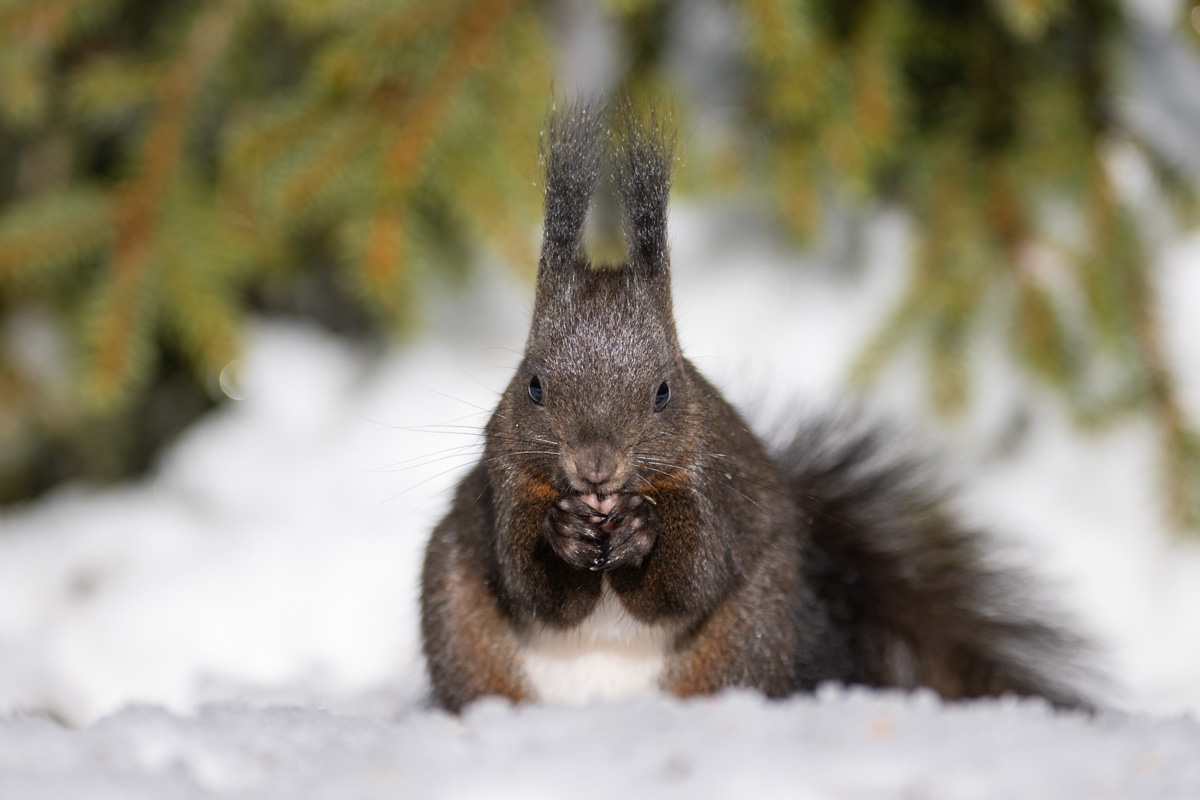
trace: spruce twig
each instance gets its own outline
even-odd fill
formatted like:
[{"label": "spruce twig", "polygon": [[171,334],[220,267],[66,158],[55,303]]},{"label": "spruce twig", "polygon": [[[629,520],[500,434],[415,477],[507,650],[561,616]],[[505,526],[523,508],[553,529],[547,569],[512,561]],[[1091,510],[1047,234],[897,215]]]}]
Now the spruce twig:
[{"label": "spruce twig", "polygon": [[389,183],[378,192],[381,198],[376,204],[370,219],[365,260],[365,272],[377,298],[390,306],[389,291],[403,262],[401,253],[404,237],[402,214],[403,199],[416,177],[417,169],[435,140],[439,129],[462,84],[483,62],[496,31],[514,4],[514,0],[478,0],[459,20],[433,79],[408,110],[385,156],[384,177]]},{"label": "spruce twig", "polygon": [[157,95],[152,118],[142,147],[138,175],[119,190],[115,239],[111,262],[111,290],[99,313],[88,384],[98,406],[110,409],[127,389],[135,371],[135,336],[146,336],[142,309],[145,274],[161,209],[183,153],[192,102],[222,51],[245,4],[244,0],[224,0],[210,4],[189,31],[185,46],[167,70]]}]

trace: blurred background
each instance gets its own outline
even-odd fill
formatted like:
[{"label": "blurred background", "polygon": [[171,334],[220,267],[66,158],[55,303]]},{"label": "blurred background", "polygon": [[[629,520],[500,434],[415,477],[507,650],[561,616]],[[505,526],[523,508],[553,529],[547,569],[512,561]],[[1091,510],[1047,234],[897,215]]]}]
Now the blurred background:
[{"label": "blurred background", "polygon": [[[766,420],[797,402],[836,402],[847,394],[921,425],[950,444],[973,479],[966,512],[1018,539],[1109,651],[1115,702],[1146,710],[1200,709],[1200,238],[1200,7],[1190,0],[228,0],[164,3],[135,0],[0,0],[0,709],[35,706],[80,723],[132,699],[187,706],[246,685],[323,697],[385,685],[419,695],[414,579],[424,539],[460,469],[478,455],[477,430],[515,363],[529,309],[542,206],[537,144],[548,108],[576,96],[628,96],[669,116],[678,131],[672,242],[684,347],[753,419]],[[615,212],[599,202],[589,246],[599,260],[622,257]]]}]

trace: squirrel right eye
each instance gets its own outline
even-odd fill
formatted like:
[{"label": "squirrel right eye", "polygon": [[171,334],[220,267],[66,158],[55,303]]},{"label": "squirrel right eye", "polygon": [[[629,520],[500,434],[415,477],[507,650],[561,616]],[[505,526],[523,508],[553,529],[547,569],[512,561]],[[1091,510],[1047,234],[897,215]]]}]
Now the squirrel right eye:
[{"label": "squirrel right eye", "polygon": [[536,405],[542,405],[544,401],[544,394],[538,377],[535,374],[531,379],[528,388],[528,392],[531,399]]}]

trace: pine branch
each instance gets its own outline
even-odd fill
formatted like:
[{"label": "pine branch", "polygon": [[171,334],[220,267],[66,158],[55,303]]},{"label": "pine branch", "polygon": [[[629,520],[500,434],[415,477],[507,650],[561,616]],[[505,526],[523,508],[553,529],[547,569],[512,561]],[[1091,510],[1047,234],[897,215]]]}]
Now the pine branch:
[{"label": "pine branch", "polygon": [[414,181],[417,168],[432,145],[452,103],[466,79],[483,64],[497,29],[513,6],[514,0],[478,0],[457,22],[452,39],[430,84],[409,109],[385,156],[384,176],[390,185],[382,188],[370,220],[364,268],[379,300],[388,305],[390,287],[402,263],[403,228],[399,221],[404,194]]},{"label": "pine branch", "polygon": [[991,0],[1000,13],[1001,18],[1005,21],[1012,32],[1023,39],[1032,40],[1041,36],[1057,14],[1062,11],[1062,0]]},{"label": "pine branch", "polygon": [[1194,460],[1189,458],[1189,442],[1196,436],[1188,424],[1179,399],[1175,380],[1167,357],[1162,327],[1157,310],[1159,306],[1150,274],[1150,263],[1140,251],[1133,258],[1125,275],[1126,298],[1132,312],[1134,341],[1154,418],[1160,430],[1167,515],[1172,524],[1180,528],[1200,526],[1200,517],[1196,516],[1198,487]]},{"label": "pine branch", "polygon": [[111,205],[105,193],[90,187],[72,187],[45,195],[12,208],[0,219],[0,280],[46,285],[63,269],[107,250],[113,239],[113,215]]},{"label": "pine branch", "polygon": [[49,101],[47,82],[44,77],[48,67],[48,54],[44,48],[35,44],[16,41],[4,43],[8,45],[0,49],[0,85],[5,86],[5,92],[0,95],[0,119],[19,129],[33,127],[41,121],[47,112]]},{"label": "pine branch", "polygon": [[370,150],[378,135],[378,130],[373,120],[360,114],[331,119],[327,129],[318,137],[309,134],[309,139],[318,139],[316,147],[304,152],[294,171],[277,188],[276,213],[281,220],[294,220],[309,214],[322,197],[329,194],[331,188],[350,171],[351,166]]},{"label": "pine branch", "polygon": [[484,63],[497,29],[506,18],[516,0],[478,0],[457,22],[452,39],[430,84],[407,111],[404,122],[397,133],[389,150],[385,164],[388,177],[398,184],[409,183],[432,142],[463,82]]},{"label": "pine branch", "polygon": [[744,13],[749,25],[751,38],[750,47],[756,58],[767,67],[781,64],[793,58],[813,43],[811,33],[802,25],[800,15],[790,4],[777,2],[773,0],[743,0]]},{"label": "pine branch", "polygon": [[1072,351],[1059,312],[1049,294],[1030,279],[1018,280],[1015,302],[1015,335],[1021,359],[1037,377],[1055,387],[1069,391],[1077,377]]},{"label": "pine branch", "polygon": [[18,127],[31,127],[41,122],[49,111],[53,86],[50,76],[53,66],[54,51],[75,34],[111,14],[114,3],[103,0],[10,0],[0,4],[0,85],[5,88],[0,94],[0,114]]},{"label": "pine branch", "polygon": [[136,63],[114,56],[103,56],[91,60],[73,75],[67,90],[68,104],[72,112],[85,121],[96,123],[111,123],[153,103],[161,75],[158,64]]},{"label": "pine branch", "polygon": [[425,2],[413,7],[408,7],[387,13],[372,26],[368,33],[370,45],[378,47],[395,47],[407,41],[436,30],[441,30],[451,22],[452,15],[460,11],[454,2]]},{"label": "pine branch", "polygon": [[818,161],[818,155],[811,143],[785,140],[777,143],[771,152],[776,168],[776,180],[781,216],[792,231],[803,240],[810,240],[818,231],[823,218],[820,191],[821,178]]},{"label": "pine branch", "polygon": [[167,322],[174,331],[187,352],[203,373],[215,375],[236,356],[239,341],[238,304],[234,288],[216,280],[205,259],[196,257],[210,254],[196,252],[189,238],[163,265],[161,272]]},{"label": "pine branch", "polygon": [[242,118],[235,119],[227,138],[224,172],[239,182],[251,184],[261,180],[265,162],[296,150],[311,138],[313,131],[325,130],[338,118],[340,109],[330,106],[312,92],[302,92],[288,97],[284,105],[267,110],[251,109],[242,112]]},{"label": "pine branch", "polygon": [[0,5],[0,30],[12,31],[16,39],[37,41],[40,45],[49,48],[59,45],[82,25],[95,22],[109,13],[115,4],[106,0],[10,0]]},{"label": "pine branch", "polygon": [[139,175],[120,189],[116,218],[116,232],[111,264],[111,288],[105,303],[99,310],[94,335],[95,349],[89,370],[89,392],[100,407],[111,407],[124,394],[137,371],[136,351],[147,347],[138,340],[149,335],[141,312],[142,284],[160,210],[182,155],[192,103],[227,42],[245,3],[239,0],[210,3],[193,24],[182,51],[166,71],[156,99],[152,120],[141,150]]}]

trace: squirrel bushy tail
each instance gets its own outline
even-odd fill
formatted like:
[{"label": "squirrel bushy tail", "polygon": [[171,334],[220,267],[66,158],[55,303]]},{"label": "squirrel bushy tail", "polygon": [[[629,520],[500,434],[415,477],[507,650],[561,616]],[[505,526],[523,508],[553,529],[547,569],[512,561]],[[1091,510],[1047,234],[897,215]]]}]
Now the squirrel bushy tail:
[{"label": "squirrel bushy tail", "polygon": [[844,412],[820,414],[801,423],[777,455],[779,465],[806,518],[798,521],[808,542],[805,567],[837,630],[842,631],[853,667],[844,682],[911,688],[928,685],[948,699],[1011,694],[1043,696],[1059,707],[1091,707],[1082,687],[1097,680],[1079,659],[1091,651],[1086,641],[1060,624],[1037,586],[1017,569],[999,564],[996,543],[992,536],[964,524],[929,456],[900,445],[898,434],[884,426]]}]

